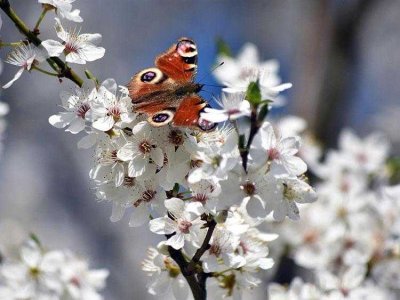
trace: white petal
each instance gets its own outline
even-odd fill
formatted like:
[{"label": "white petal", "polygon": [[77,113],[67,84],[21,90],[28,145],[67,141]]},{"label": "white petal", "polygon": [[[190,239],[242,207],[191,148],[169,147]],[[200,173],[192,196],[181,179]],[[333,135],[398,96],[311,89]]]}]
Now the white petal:
[{"label": "white petal", "polygon": [[128,161],[133,159],[137,153],[135,150],[135,146],[133,143],[129,142],[122,147],[118,150],[117,155],[118,159],[122,160],[123,161]]},{"label": "white petal", "polygon": [[152,220],[151,219],[149,223],[150,227],[150,231],[151,231],[157,234],[171,234],[175,232],[176,230],[176,226],[175,222],[168,217],[160,217],[162,218],[157,218]]},{"label": "white petal", "polygon": [[113,203],[112,209],[112,213],[110,219],[111,222],[116,222],[122,219],[123,216],[125,211],[126,207],[115,201]]},{"label": "white petal", "polygon": [[179,218],[182,216],[185,208],[185,204],[184,201],[178,198],[173,198],[165,200],[165,207],[166,207],[168,211],[172,213],[174,217]]},{"label": "white petal", "polygon": [[63,128],[67,126],[76,116],[74,113],[70,113],[68,112],[66,113],[61,113],[58,115],[53,115],[49,117],[49,123],[53,126],[57,128]]},{"label": "white petal", "polygon": [[69,126],[66,130],[67,131],[73,133],[71,134],[76,134],[80,132],[84,129],[86,124],[84,119],[80,118],[74,118],[76,119],[72,121]]},{"label": "white petal", "polygon": [[59,42],[54,40],[47,40],[42,42],[42,46],[47,50],[49,56],[52,57],[56,57],[60,56],[63,52],[65,48],[66,47]]},{"label": "white petal", "polygon": [[96,144],[97,140],[97,134],[93,133],[91,133],[86,136],[85,136],[81,139],[80,140],[77,145],[79,149],[88,149],[92,147]]},{"label": "white petal", "polygon": [[82,64],[86,64],[86,60],[80,55],[79,54],[74,52],[70,52],[70,53],[66,55],[66,61],[70,63]]},{"label": "white petal", "polygon": [[113,166],[113,170],[116,174],[115,175],[115,185],[116,187],[121,186],[124,180],[125,174],[125,172],[123,164],[119,163],[118,163]]},{"label": "white petal", "polygon": [[216,123],[223,122],[227,120],[228,120],[228,114],[223,110],[219,110],[213,109],[213,111],[202,113],[200,115],[201,118],[206,120],[210,122]]},{"label": "white petal", "polygon": [[157,147],[155,148],[153,148],[150,154],[150,156],[152,159],[159,167],[163,166],[164,162],[164,154],[161,148]]},{"label": "white petal", "polygon": [[101,83],[101,87],[103,87],[113,94],[114,95],[116,94],[117,90],[117,84],[114,78],[108,78]]},{"label": "white petal", "polygon": [[3,88],[6,89],[10,87],[14,82],[20,78],[24,70],[24,68],[20,68],[11,81],[10,80],[7,84],[3,85]]},{"label": "white petal", "polygon": [[65,10],[61,12],[60,10],[60,13],[63,17],[71,21],[76,22],[81,22],[83,21],[82,17],[78,14],[80,14],[80,10],[76,9],[72,11],[67,11]]},{"label": "white petal", "polygon": [[200,202],[192,202],[186,205],[186,211],[194,214],[198,216],[203,215],[201,214],[205,213],[205,210],[203,206]]},{"label": "white petal", "polygon": [[131,215],[129,223],[130,228],[131,227],[137,227],[141,226],[146,223],[149,219],[149,212],[147,206],[148,205],[142,204],[137,207],[136,207]]},{"label": "white petal", "polygon": [[81,34],[80,37],[84,39],[88,42],[95,44],[96,44],[100,43],[102,39],[102,35],[98,33],[94,33],[96,34]]},{"label": "white petal", "polygon": [[105,53],[105,48],[101,47],[98,47],[91,44],[87,44],[84,48],[80,49],[79,54],[87,61],[93,61],[99,59],[103,57]]},{"label": "white petal", "polygon": [[131,177],[136,177],[140,176],[146,171],[147,159],[145,159],[141,157],[137,157],[135,158],[129,162],[128,167],[128,175]]},{"label": "white petal", "polygon": [[175,235],[171,237],[167,240],[166,245],[170,245],[172,247],[177,250],[182,248],[184,245],[184,234],[180,233],[176,233]]},{"label": "white petal", "polygon": [[112,116],[107,116],[100,118],[92,123],[93,128],[97,129],[104,132],[110,130],[113,126],[115,122]]}]

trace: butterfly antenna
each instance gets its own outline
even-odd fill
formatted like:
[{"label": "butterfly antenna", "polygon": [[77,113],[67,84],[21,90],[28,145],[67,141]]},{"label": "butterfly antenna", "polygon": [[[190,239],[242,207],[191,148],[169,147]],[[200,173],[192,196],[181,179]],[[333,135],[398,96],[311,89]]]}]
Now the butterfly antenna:
[{"label": "butterfly antenna", "polygon": [[206,72],[205,76],[204,76],[198,81],[200,82],[206,78],[208,76],[214,72],[217,68],[221,67],[224,63],[225,62],[221,62],[221,63],[214,67],[207,73]]}]

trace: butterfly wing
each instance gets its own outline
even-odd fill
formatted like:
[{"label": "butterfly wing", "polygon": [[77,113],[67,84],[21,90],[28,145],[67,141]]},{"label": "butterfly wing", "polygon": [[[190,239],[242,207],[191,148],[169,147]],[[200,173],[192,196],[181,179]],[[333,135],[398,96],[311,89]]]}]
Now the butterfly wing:
[{"label": "butterfly wing", "polygon": [[188,96],[183,99],[174,116],[172,123],[174,126],[181,127],[187,127],[195,129],[199,129],[203,131],[209,131],[215,128],[216,124],[205,120],[200,117],[200,113],[208,106],[207,102],[198,95],[193,94]]},{"label": "butterfly wing", "polygon": [[193,40],[186,38],[181,38],[177,43],[170,47],[168,51],[157,57],[155,61],[156,66],[167,76],[172,79],[176,82],[181,83],[185,83],[192,82],[196,74],[197,68],[197,64],[198,56],[197,47]]},{"label": "butterfly wing", "polygon": [[129,95],[131,97],[134,111],[148,115],[148,121],[154,126],[162,126],[172,121],[174,126],[179,126],[203,129],[199,122],[200,113],[207,104],[201,97],[196,94],[201,88],[199,84],[192,83],[197,70],[197,48],[195,43],[191,39],[185,38],[180,38],[177,43],[170,47],[167,51],[156,58],[155,63],[156,67],[146,69],[136,74],[128,85]]}]

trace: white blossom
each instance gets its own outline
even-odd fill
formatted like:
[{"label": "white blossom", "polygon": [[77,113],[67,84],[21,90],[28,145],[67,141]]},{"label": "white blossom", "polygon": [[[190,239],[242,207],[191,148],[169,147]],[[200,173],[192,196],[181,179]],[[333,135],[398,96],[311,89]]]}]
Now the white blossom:
[{"label": "white blossom", "polygon": [[60,14],[60,16],[71,21],[76,22],[82,22],[83,20],[79,15],[81,11],[77,9],[73,10],[72,9],[72,3],[76,1],[74,0],[37,0],[40,2],[38,3],[46,4],[50,5],[56,9],[56,12]]},{"label": "white blossom", "polygon": [[55,17],[56,23],[55,28],[58,36],[63,42],[52,40],[46,40],[41,43],[51,57],[57,57],[64,53],[67,61],[69,63],[86,64],[87,61],[93,61],[102,58],[105,53],[105,49],[96,45],[101,42],[101,35],[97,33],[95,34],[80,34],[80,32],[75,30],[69,32],[64,29],[59,19]]},{"label": "white blossom", "polygon": [[205,108],[204,113],[201,113],[201,117],[206,120],[212,122],[216,123],[223,122],[228,120],[232,121],[244,116],[250,116],[251,112],[250,103],[244,99],[244,94],[238,93],[223,93],[222,95],[221,102],[219,103],[222,109]]},{"label": "white blossom", "polygon": [[44,52],[41,47],[37,47],[30,44],[27,45],[23,44],[17,47],[16,47],[10,52],[8,56],[5,60],[5,62],[19,67],[18,71],[15,75],[13,79],[3,86],[4,89],[9,88],[14,82],[20,78],[24,70],[30,71],[32,67],[42,62],[47,58]]},{"label": "white blossom", "polygon": [[165,200],[165,205],[171,217],[167,216],[150,220],[150,230],[155,233],[166,235],[173,235],[167,239],[166,244],[176,249],[183,248],[185,240],[192,241],[197,239],[200,228],[205,222],[200,219],[200,216],[204,211],[202,204],[197,202],[186,203],[180,199],[176,198]]}]

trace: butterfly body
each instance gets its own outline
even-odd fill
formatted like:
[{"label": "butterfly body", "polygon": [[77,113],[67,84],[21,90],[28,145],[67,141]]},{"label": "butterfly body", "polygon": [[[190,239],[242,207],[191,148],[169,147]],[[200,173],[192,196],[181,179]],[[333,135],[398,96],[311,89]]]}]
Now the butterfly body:
[{"label": "butterfly body", "polygon": [[148,68],[141,71],[134,75],[128,86],[129,92],[133,105],[133,110],[139,113],[145,113],[148,117],[148,122],[154,126],[159,127],[170,123],[174,126],[186,127],[206,131],[213,129],[216,125],[200,118],[200,114],[203,110],[208,105],[206,101],[198,95],[204,85],[193,82],[197,67],[197,48],[195,44],[192,40],[186,38],[182,38],[166,52],[157,57],[155,63],[156,67]]}]

